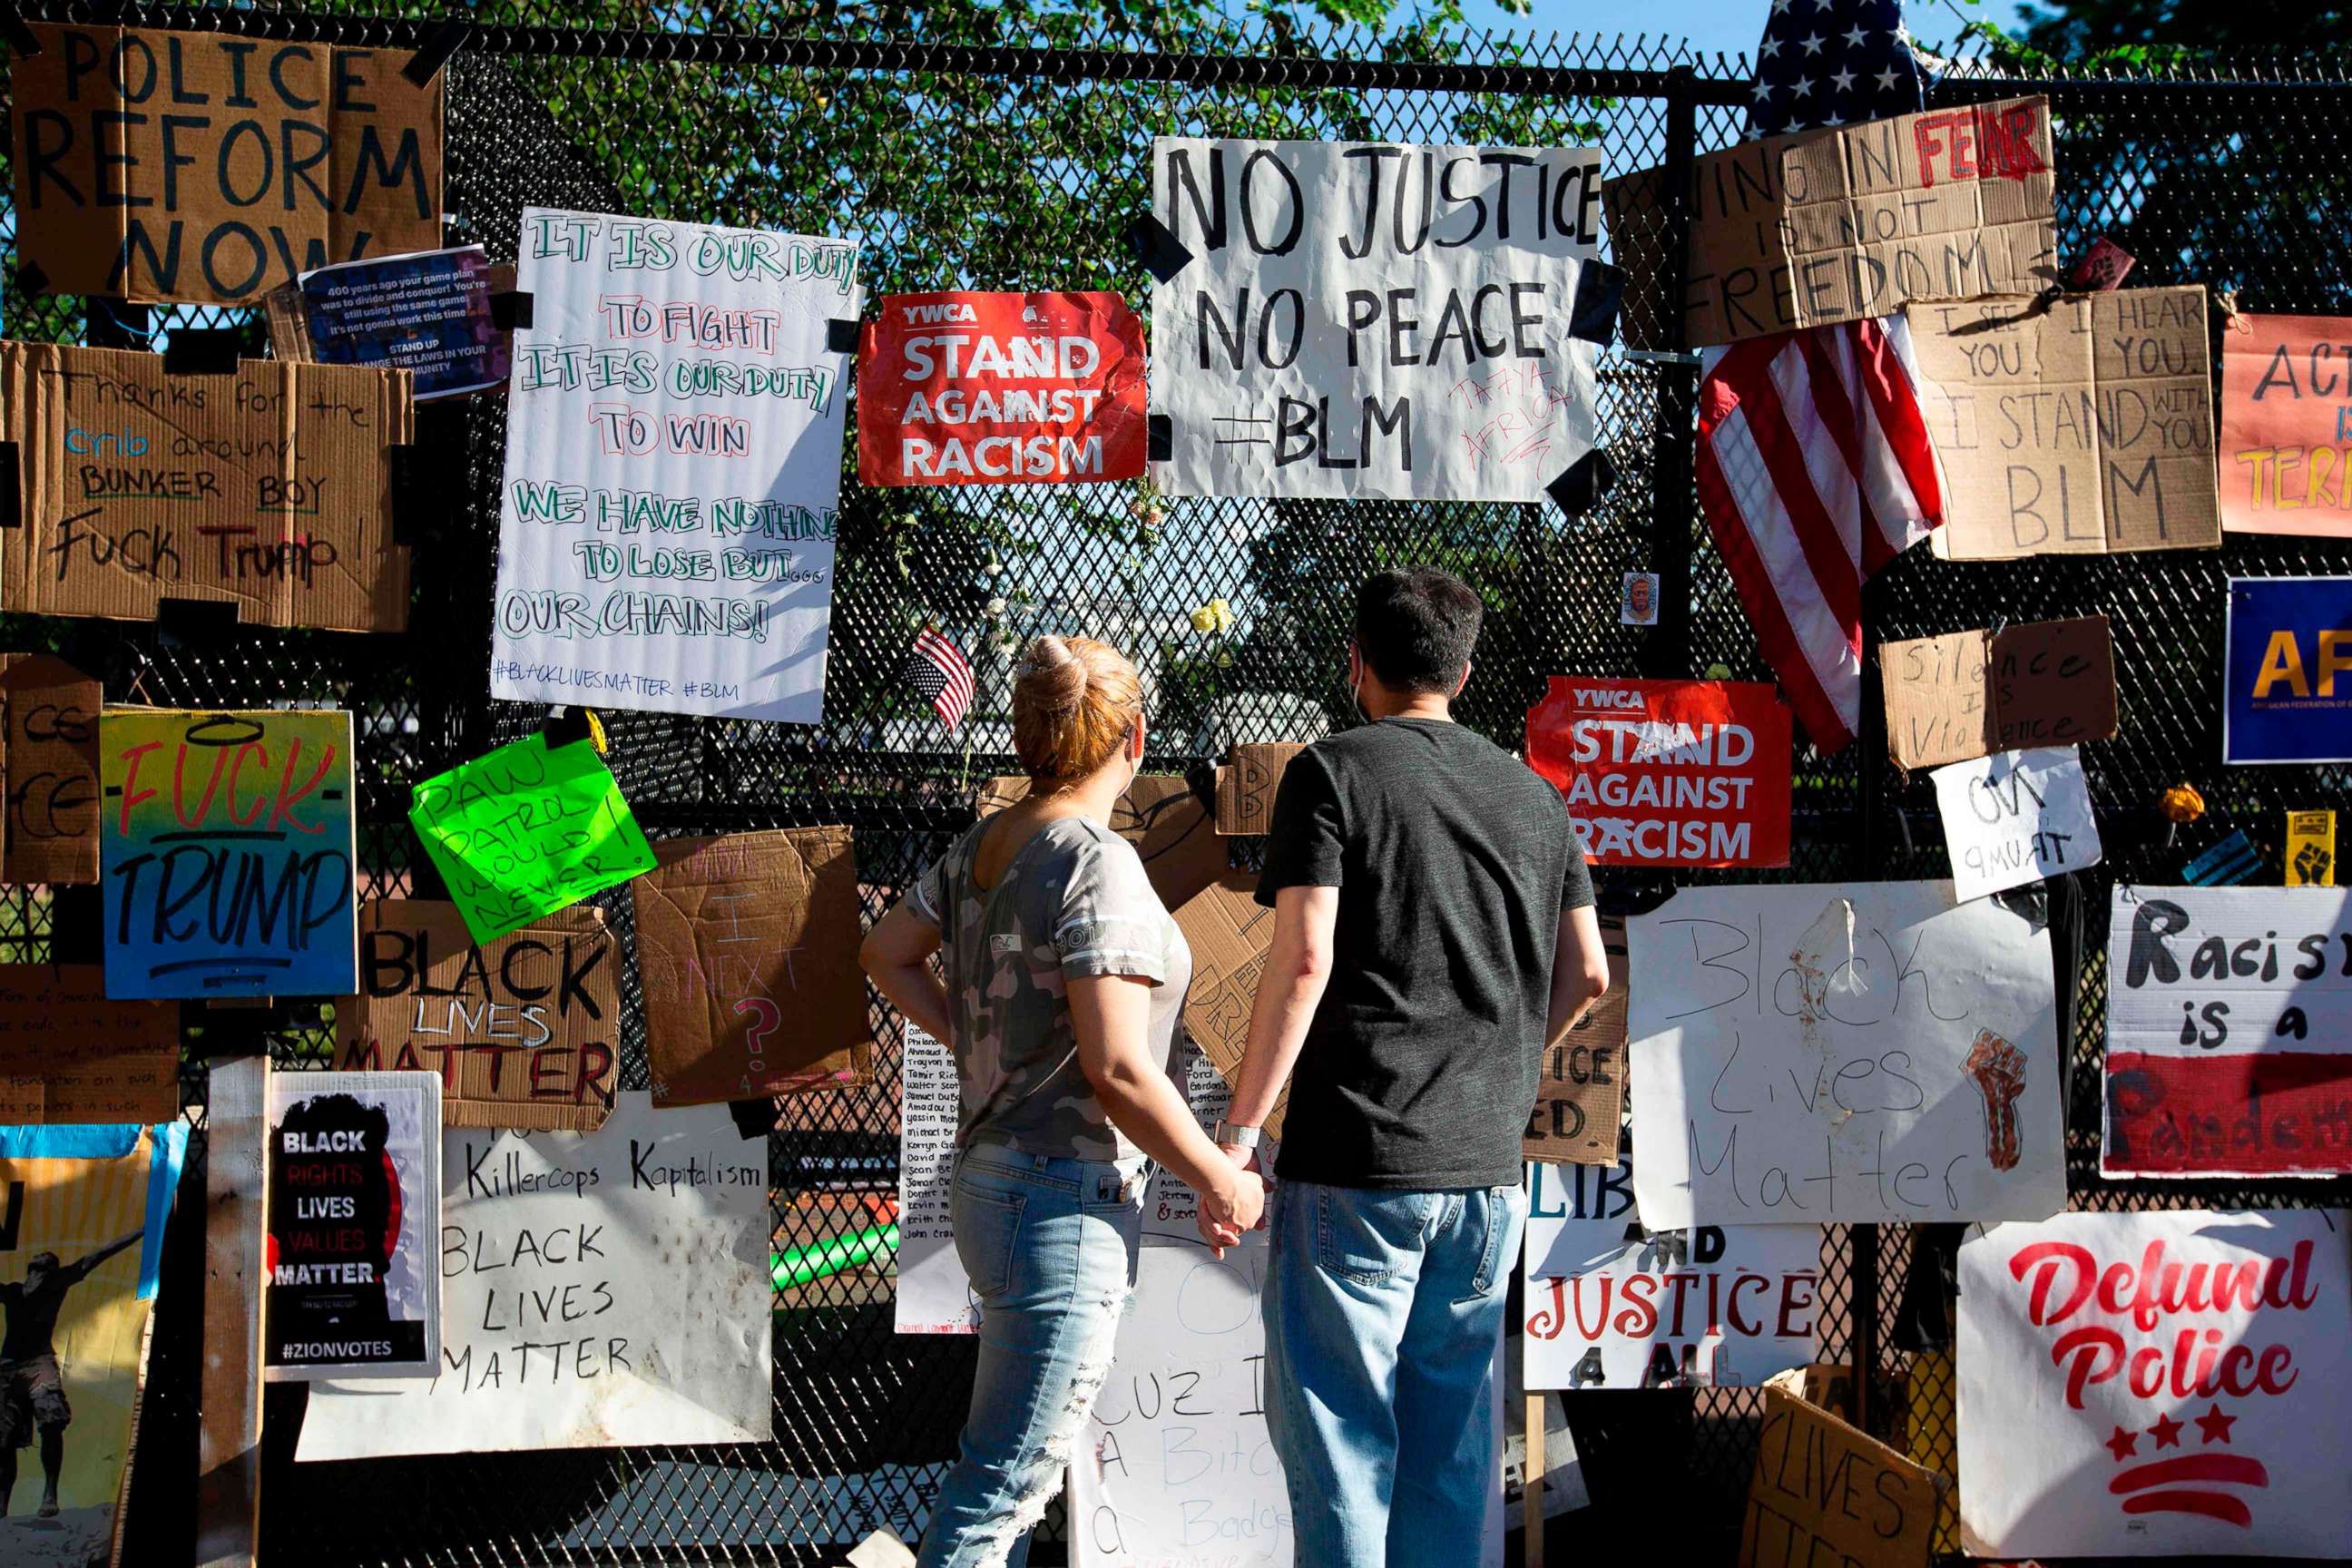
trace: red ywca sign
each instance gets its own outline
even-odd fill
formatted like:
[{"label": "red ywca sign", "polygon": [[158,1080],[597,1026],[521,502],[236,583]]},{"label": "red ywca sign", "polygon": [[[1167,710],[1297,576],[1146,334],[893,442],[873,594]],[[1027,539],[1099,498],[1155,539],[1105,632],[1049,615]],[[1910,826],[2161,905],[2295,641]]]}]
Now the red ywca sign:
[{"label": "red ywca sign", "polygon": [[1087,482],[1139,478],[1146,468],[1145,353],[1141,322],[1121,296],[1109,292],[1011,293],[959,291],[885,297],[862,329],[857,374],[859,477],[877,486]]},{"label": "red ywca sign", "polygon": [[1526,751],[1528,764],[1560,789],[1591,863],[1601,866],[1777,867],[1790,863],[1791,714],[1769,684],[1553,678],[1543,701],[1528,711]]}]

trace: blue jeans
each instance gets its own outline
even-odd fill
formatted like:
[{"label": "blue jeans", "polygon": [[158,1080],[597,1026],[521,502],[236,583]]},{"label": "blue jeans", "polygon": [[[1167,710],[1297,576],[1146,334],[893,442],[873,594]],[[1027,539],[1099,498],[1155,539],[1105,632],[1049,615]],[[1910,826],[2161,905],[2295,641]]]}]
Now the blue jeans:
[{"label": "blue jeans", "polygon": [[1286,1181],[1275,1188],[1269,1272],[1265,1296],[1268,1426],[1285,1468],[1296,1534],[1295,1561],[1305,1568],[1416,1568],[1475,1562],[1497,1473],[1492,1417],[1494,1359],[1527,1205],[1521,1186],[1439,1191],[1371,1191]]},{"label": "blue jeans", "polygon": [[941,1486],[918,1558],[919,1568],[1019,1568],[1027,1562],[1028,1536],[1062,1485],[1065,1468],[1110,1366],[1118,1324],[1134,1279],[1146,1163],[1107,1163],[1021,1153],[997,1144],[968,1147],[956,1159],[950,1202],[957,1251],[982,1307],[977,1371],[959,1459]]}]

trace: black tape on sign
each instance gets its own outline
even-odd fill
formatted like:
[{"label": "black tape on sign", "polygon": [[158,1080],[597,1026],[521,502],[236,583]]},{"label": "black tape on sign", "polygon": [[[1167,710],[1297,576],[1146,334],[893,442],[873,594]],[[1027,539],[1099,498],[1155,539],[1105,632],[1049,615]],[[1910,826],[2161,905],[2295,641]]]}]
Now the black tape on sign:
[{"label": "black tape on sign", "polygon": [[38,295],[49,291],[49,279],[44,269],[36,263],[28,261],[17,267],[15,277],[20,290],[27,295]]},{"label": "black tape on sign", "polygon": [[1613,341],[1626,281],[1626,273],[1615,267],[1589,258],[1580,265],[1569,330],[1572,337],[1604,346]]},{"label": "black tape on sign", "polygon": [[236,330],[182,328],[171,331],[164,353],[164,374],[171,376],[236,374],[240,353],[242,334]]},{"label": "black tape on sign", "polygon": [[848,319],[832,319],[827,321],[827,352],[855,355],[859,351],[860,321]]},{"label": "black tape on sign", "polygon": [[0,530],[22,527],[20,447],[15,441],[0,442]]},{"label": "black tape on sign", "polygon": [[1605,449],[1594,447],[1546,487],[1546,493],[1570,517],[1581,516],[1612,488],[1619,475]]},{"label": "black tape on sign", "polygon": [[404,65],[402,73],[410,82],[421,88],[429,86],[448,60],[465,42],[471,30],[471,24],[464,19],[450,19],[437,27]]},{"label": "black tape on sign", "polygon": [[522,291],[506,290],[492,292],[488,297],[489,310],[494,327],[501,332],[533,327],[533,294]]},{"label": "black tape on sign", "polygon": [[429,473],[422,447],[415,443],[392,443],[383,447],[388,471],[391,504],[391,537],[394,543],[407,545],[416,542],[417,527],[436,487],[434,476]]},{"label": "black tape on sign", "polygon": [[44,50],[38,37],[29,29],[16,5],[0,5],[0,39],[5,39],[13,56],[22,58],[37,55]]},{"label": "black tape on sign", "polygon": [[198,600],[167,596],[158,601],[155,623],[160,638],[168,646],[181,646],[193,641],[214,640],[234,632],[237,624],[237,606],[233,601]]},{"label": "black tape on sign", "polygon": [[1172,459],[1172,419],[1165,414],[1147,414],[1147,460],[1151,461],[1167,461]]},{"label": "black tape on sign", "polygon": [[1166,283],[1195,258],[1171,229],[1153,214],[1146,213],[1133,221],[1127,230],[1128,237],[1146,268],[1158,282]]},{"label": "black tape on sign", "polygon": [[756,1098],[727,1101],[729,1111],[740,1136],[746,1140],[765,1139],[774,1129],[777,1112],[776,1101],[772,1099]]},{"label": "black tape on sign", "polygon": [[103,963],[104,921],[102,889],[98,884],[53,887],[51,898],[51,963],[60,964]]}]

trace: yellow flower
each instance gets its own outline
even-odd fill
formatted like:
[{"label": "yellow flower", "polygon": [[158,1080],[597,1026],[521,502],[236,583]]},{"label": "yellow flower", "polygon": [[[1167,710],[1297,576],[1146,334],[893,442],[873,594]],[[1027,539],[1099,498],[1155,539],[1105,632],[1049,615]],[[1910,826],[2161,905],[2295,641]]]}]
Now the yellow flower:
[{"label": "yellow flower", "polygon": [[1221,596],[1212,600],[1207,607],[1212,613],[1214,619],[1214,629],[1220,634],[1231,631],[1235,624],[1235,618],[1226,600]]},{"label": "yellow flower", "polygon": [[1204,634],[1212,633],[1215,628],[1215,618],[1213,605],[1202,605],[1190,612],[1191,624],[1196,631]]},{"label": "yellow flower", "polygon": [[2185,783],[2164,791],[2158,802],[2161,814],[2173,824],[2183,824],[2196,821],[2203,816],[2206,808],[2202,796],[2189,784]]}]

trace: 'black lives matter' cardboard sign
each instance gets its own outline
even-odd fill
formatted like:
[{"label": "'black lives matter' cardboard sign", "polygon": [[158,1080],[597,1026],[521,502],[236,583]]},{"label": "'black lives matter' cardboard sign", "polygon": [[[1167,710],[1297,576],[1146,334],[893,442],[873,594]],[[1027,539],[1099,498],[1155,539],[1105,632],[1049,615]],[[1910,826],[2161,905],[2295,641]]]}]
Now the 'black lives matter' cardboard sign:
[{"label": "'black lives matter' cardboard sign", "polygon": [[444,105],[439,82],[419,89],[402,74],[410,53],[209,34],[42,24],[29,28],[39,51],[15,56],[10,79],[18,256],[52,292],[117,296],[139,301],[247,304],[307,269],[357,258],[436,248],[441,242]]}]

